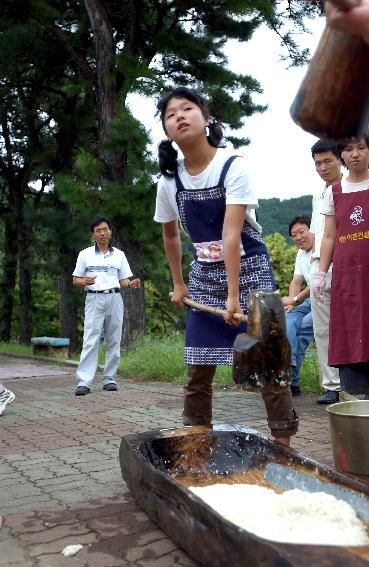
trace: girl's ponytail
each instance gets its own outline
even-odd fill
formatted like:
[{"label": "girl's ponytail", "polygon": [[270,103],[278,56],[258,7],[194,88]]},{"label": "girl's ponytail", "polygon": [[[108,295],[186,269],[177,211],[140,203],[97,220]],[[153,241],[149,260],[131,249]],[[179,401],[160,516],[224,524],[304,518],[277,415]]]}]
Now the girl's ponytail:
[{"label": "girl's ponytail", "polygon": [[220,121],[210,118],[208,128],[208,133],[207,138],[208,142],[211,146],[216,148],[221,147],[220,143],[223,137],[223,127]]},{"label": "girl's ponytail", "polygon": [[177,156],[178,158],[178,153],[172,145],[172,143],[168,140],[163,140],[158,147],[158,153],[159,167],[162,174],[166,177],[174,177],[178,167]]}]

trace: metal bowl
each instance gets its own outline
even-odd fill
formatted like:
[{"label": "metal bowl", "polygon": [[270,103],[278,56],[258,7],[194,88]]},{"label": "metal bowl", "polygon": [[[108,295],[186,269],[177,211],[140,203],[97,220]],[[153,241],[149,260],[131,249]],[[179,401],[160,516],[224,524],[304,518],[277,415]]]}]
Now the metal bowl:
[{"label": "metal bowl", "polygon": [[369,476],[369,401],[361,400],[356,401],[350,401],[333,404],[326,408],[329,414],[330,427],[334,461],[337,468],[345,472]]}]

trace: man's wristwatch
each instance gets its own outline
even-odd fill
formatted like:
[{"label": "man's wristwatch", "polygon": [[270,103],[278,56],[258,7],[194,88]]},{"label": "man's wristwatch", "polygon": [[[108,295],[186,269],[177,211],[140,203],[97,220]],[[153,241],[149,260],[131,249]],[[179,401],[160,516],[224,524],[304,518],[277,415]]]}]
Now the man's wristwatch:
[{"label": "man's wristwatch", "polygon": [[293,297],[294,303],[297,304],[298,304],[298,295],[297,295]]}]

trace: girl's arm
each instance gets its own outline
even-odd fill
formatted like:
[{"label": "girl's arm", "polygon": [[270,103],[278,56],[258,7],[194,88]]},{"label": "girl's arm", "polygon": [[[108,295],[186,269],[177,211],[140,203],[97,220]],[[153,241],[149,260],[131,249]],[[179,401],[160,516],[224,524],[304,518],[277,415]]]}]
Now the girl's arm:
[{"label": "girl's arm", "polygon": [[234,325],[240,324],[232,319],[232,313],[243,313],[239,301],[239,287],[240,265],[241,256],[240,251],[240,235],[244,224],[247,205],[231,204],[226,206],[225,216],[224,220],[222,236],[224,247],[224,260],[227,274],[228,290],[228,296],[226,306],[227,314],[223,317],[227,323]]},{"label": "girl's arm", "polygon": [[335,215],[325,215],[324,233],[321,245],[320,254],[320,272],[327,272],[332,261],[337,231],[336,226]]},{"label": "girl's arm", "polygon": [[184,282],[182,272],[182,252],[181,243],[178,230],[178,220],[167,222],[162,224],[163,230],[163,238],[164,246],[171,272],[174,288],[172,298],[172,302],[179,307],[186,307],[182,301],[182,298],[187,295],[188,289]]}]

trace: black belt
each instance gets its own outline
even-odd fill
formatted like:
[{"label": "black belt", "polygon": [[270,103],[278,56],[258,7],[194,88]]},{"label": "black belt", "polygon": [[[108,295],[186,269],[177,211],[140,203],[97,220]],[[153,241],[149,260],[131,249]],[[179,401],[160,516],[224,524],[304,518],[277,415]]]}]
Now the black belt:
[{"label": "black belt", "polygon": [[97,294],[98,293],[106,294],[115,293],[120,293],[120,288],[110,288],[112,289],[100,290],[87,290],[87,293]]}]

